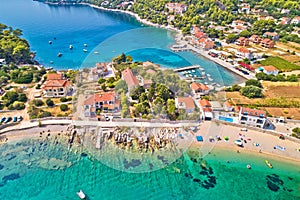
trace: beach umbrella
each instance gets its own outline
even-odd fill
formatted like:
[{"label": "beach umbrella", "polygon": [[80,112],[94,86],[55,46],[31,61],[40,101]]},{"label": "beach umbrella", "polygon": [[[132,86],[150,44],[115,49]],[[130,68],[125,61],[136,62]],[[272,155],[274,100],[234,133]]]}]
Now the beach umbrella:
[{"label": "beach umbrella", "polygon": [[228,135],[227,137],[226,135],[224,138],[225,141],[228,141],[229,139]]}]

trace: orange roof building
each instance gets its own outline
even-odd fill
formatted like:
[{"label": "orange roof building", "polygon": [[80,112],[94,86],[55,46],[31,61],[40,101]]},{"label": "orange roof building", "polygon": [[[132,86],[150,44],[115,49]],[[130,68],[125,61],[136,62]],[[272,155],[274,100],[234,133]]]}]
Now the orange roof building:
[{"label": "orange roof building", "polygon": [[63,75],[59,73],[55,73],[51,74],[47,74],[47,79],[45,80],[62,80],[63,79]]},{"label": "orange roof building", "polygon": [[175,98],[175,104],[176,108],[181,109],[187,110],[185,111],[188,113],[190,113],[194,111],[195,109],[195,105],[194,100],[190,97],[177,97],[179,98]]},{"label": "orange roof building", "polygon": [[223,106],[224,110],[230,112],[234,110],[234,106],[233,106],[227,101],[223,103],[225,104]]},{"label": "orange roof building", "polygon": [[241,47],[241,49],[240,47],[236,53],[236,56],[242,58],[252,59],[253,57],[253,52],[252,52],[248,49],[244,47]]},{"label": "orange roof building", "polygon": [[261,43],[261,46],[267,48],[274,48],[275,44],[271,39],[267,38],[265,39],[263,39]]},{"label": "orange roof building", "polygon": [[256,72],[262,72],[268,75],[278,75],[279,71],[276,67],[272,66],[262,66],[258,68],[257,68]]},{"label": "orange roof building", "polygon": [[67,96],[72,90],[70,82],[66,79],[64,78],[62,74],[49,74],[48,73],[46,82],[43,84],[42,88],[43,94],[45,97],[49,97],[58,98]]},{"label": "orange roof building", "polygon": [[241,46],[249,46],[250,39],[249,41],[249,39],[244,37],[240,37],[240,38],[236,40],[236,45]]},{"label": "orange roof building", "polygon": [[139,85],[139,83],[137,79],[133,74],[131,69],[129,68],[125,69],[127,70],[122,71],[122,79],[125,80],[125,81],[127,85],[129,90]]},{"label": "orange roof building", "polygon": [[199,103],[202,108],[206,108],[211,107],[211,105],[209,101],[205,99],[203,99],[199,101]]},{"label": "orange roof building", "polygon": [[205,85],[200,83],[193,82],[193,84],[192,82],[190,86],[192,90],[192,91],[194,94],[195,95],[200,95],[198,96],[207,95],[209,93],[210,89],[209,90],[208,86]]},{"label": "orange roof building", "polygon": [[100,110],[100,112],[108,112],[110,113],[115,112],[120,110],[120,100],[119,100],[114,92],[106,92],[99,94],[95,94],[87,98],[84,102],[84,112],[86,117],[91,117],[96,116],[97,109],[98,110]]}]

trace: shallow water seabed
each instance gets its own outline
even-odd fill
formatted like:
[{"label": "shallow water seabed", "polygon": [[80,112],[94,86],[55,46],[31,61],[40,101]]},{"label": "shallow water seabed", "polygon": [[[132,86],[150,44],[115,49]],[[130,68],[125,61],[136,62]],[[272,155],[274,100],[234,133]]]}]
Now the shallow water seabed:
[{"label": "shallow water seabed", "polygon": [[[77,148],[77,153],[69,152],[65,144],[52,141],[27,140],[13,144],[7,144],[0,146],[2,170],[0,170],[2,182],[0,192],[0,198],[5,199],[75,199],[77,190],[82,189],[90,199],[163,199],[218,199],[221,195],[223,199],[299,199],[299,192],[300,176],[298,167],[281,162],[271,160],[275,169],[270,169],[265,165],[263,157],[257,157],[235,152],[215,149],[202,160],[198,156],[198,149],[186,152],[173,163],[171,163],[166,167],[156,171],[143,173],[128,173],[110,168],[95,159],[91,155],[83,154],[82,148]],[[53,158],[66,161],[72,165],[55,170],[42,168],[37,163],[41,160]],[[275,192],[268,187],[268,181],[280,188]],[[29,160],[33,163],[29,165],[23,164],[23,160]],[[252,169],[248,170],[245,165],[251,163]]]}]

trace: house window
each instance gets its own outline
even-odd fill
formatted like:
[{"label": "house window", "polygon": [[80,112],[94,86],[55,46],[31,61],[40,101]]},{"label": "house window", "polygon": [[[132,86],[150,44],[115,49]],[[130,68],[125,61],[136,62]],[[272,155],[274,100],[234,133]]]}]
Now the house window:
[{"label": "house window", "polygon": [[259,119],[257,121],[258,124],[263,124],[263,120]]},{"label": "house window", "polygon": [[242,116],[241,119],[243,121],[247,121],[249,119],[246,117]]},{"label": "house window", "polygon": [[65,90],[63,88],[59,88],[60,93],[61,92]]}]

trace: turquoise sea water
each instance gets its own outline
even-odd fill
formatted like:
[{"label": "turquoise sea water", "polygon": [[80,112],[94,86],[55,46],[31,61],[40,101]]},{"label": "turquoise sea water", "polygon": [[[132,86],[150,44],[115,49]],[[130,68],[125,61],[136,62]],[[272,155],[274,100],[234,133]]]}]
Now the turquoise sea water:
[{"label": "turquoise sea water", "polygon": [[[202,160],[196,160],[187,153],[167,167],[153,172],[141,173],[130,173],[118,171],[108,167],[81,152],[76,154],[68,151],[64,145],[50,141],[41,141],[30,140],[12,144],[7,144],[0,146],[0,181],[0,199],[20,200],[27,199],[33,200],[48,199],[77,199],[76,192],[82,188],[90,200],[109,199],[147,199],[151,200],[166,199],[180,199],[184,200],[195,199],[226,199],[230,200],[237,199],[295,200],[300,198],[300,167],[270,159],[275,169],[270,169],[265,165],[263,157],[256,157],[242,153],[238,154],[232,151],[221,151],[216,149]],[[268,182],[278,187],[278,191],[271,191],[268,187]],[[245,168],[250,162],[252,166],[251,171]],[[206,168],[200,166],[205,163]]]},{"label": "turquoise sea water", "polygon": [[[81,67],[89,67],[94,66],[96,62],[110,61],[112,57],[123,52],[132,54],[135,61],[151,61],[165,67],[172,68],[196,64],[200,64],[206,70],[207,70],[216,83],[228,85],[243,81],[240,77],[226,70],[220,66],[204,58],[196,56],[189,52],[179,53],[172,53],[168,48],[174,41],[172,32],[159,28],[147,27],[138,22],[131,16],[119,13],[103,11],[91,8],[87,6],[52,6],[30,0],[1,0],[0,13],[0,22],[16,28],[22,29],[25,37],[30,43],[32,51],[37,51],[36,59],[42,64],[46,66],[51,66],[57,69],[77,69]],[[56,57],[59,52],[64,55],[61,57]],[[70,44],[74,47],[73,50],[68,49]],[[83,52],[84,48],[88,52]],[[52,41],[51,45],[47,42]],[[88,45],[86,48],[84,44]]]}]

